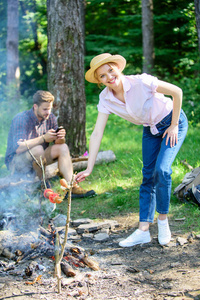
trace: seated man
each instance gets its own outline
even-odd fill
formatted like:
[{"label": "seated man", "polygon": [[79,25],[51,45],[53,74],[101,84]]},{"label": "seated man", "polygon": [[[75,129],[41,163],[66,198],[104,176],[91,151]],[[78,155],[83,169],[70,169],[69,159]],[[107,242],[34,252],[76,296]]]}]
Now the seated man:
[{"label": "seated man", "polygon": [[[27,173],[34,169],[41,180],[42,176],[41,168],[39,167],[40,161],[40,157],[44,158],[45,164],[50,164],[57,160],[58,160],[58,167],[61,174],[66,180],[67,182],[71,181],[73,173],[73,167],[70,154],[68,147],[65,143],[65,137],[66,133],[64,129],[57,131],[58,127],[56,117],[51,111],[54,99],[54,97],[50,92],[38,90],[33,97],[33,106],[30,110],[22,112],[16,115],[12,121],[8,137],[7,148],[5,162],[8,168],[12,173],[16,172]],[[92,190],[87,192],[75,183],[72,191],[72,198],[80,198],[94,195],[96,193]],[[48,144],[54,141],[54,144],[50,145]]]}]

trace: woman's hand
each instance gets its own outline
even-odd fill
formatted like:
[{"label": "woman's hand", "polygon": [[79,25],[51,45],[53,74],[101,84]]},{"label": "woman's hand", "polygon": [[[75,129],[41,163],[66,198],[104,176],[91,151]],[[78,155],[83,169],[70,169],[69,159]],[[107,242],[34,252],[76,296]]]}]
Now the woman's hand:
[{"label": "woman's hand", "polygon": [[87,169],[84,171],[80,172],[76,175],[75,179],[77,182],[81,182],[85,180],[85,178],[89,176],[91,173],[91,171],[90,173]]},{"label": "woman's hand", "polygon": [[166,145],[167,145],[169,141],[170,143],[170,147],[174,147],[178,142],[178,125],[172,125],[174,124],[170,125],[164,133],[162,137],[165,138],[163,137],[167,136],[166,139]]}]

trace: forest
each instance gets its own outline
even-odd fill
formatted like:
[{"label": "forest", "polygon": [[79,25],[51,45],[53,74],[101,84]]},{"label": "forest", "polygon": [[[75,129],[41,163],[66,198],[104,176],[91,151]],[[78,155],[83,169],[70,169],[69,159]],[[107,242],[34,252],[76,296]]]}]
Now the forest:
[{"label": "forest", "polygon": [[[163,80],[176,84],[182,88],[184,94],[183,107],[191,125],[196,126],[199,121],[200,105],[198,100],[200,88],[199,77],[199,65],[200,67],[197,27],[195,15],[195,1],[179,0],[153,0],[153,26],[151,34],[153,35],[153,66],[148,70],[151,74]],[[39,89],[48,89],[48,79],[50,75],[48,68],[48,20],[47,16],[48,6],[46,0],[26,0],[13,1],[18,3],[18,22],[19,63],[20,75],[18,96],[12,84],[8,86],[7,79],[7,35],[9,26],[7,10],[7,5],[10,1],[0,0],[0,7],[1,21],[0,42],[0,116],[2,121],[7,114],[7,119],[0,123],[0,135],[4,145],[1,149],[1,160],[4,155],[6,144],[7,132],[13,115],[19,111],[31,106],[33,93]],[[83,3],[83,21],[82,25],[84,32],[84,70],[88,69],[91,58],[96,55],[105,52],[113,54],[120,54],[127,59],[126,74],[135,74],[143,72],[144,62],[144,47],[142,39],[142,0],[108,0],[102,1],[98,0],[86,1],[74,1],[73,3]],[[85,82],[84,92],[86,96],[86,103],[97,103],[98,87]]]},{"label": "forest", "polygon": [[[0,246],[1,264],[0,299],[60,299],[155,299],[200,299],[199,279],[200,269],[199,247],[200,241],[200,206],[195,199],[199,199],[199,185],[194,185],[186,192],[186,186],[181,190],[185,197],[178,197],[174,191],[179,187],[186,175],[191,175],[191,170],[196,171],[200,165],[199,147],[200,107],[200,0],[0,0],[0,184],[0,231],[1,235]],[[144,169],[142,148],[149,148],[142,145],[143,126],[138,126],[114,114],[110,115],[105,128],[98,155],[110,151],[115,159],[111,161],[105,160],[95,165],[91,175],[81,182],[67,182],[68,189],[63,191],[61,184],[65,176],[60,171],[59,159],[48,167],[57,164],[49,178],[41,160],[40,170],[42,174],[40,178],[33,172],[27,173],[22,164],[22,173],[16,174],[7,168],[4,162],[10,125],[13,118],[18,112],[30,109],[33,105],[33,94],[38,90],[49,90],[55,97],[52,110],[56,117],[59,126],[63,126],[66,131],[66,142],[70,152],[63,141],[65,152],[70,153],[69,160],[87,163],[87,151],[92,153],[89,141],[96,122],[98,100],[101,87],[86,81],[84,75],[89,68],[91,59],[101,53],[120,54],[128,61],[123,72],[125,75],[147,73],[181,88],[183,92],[183,100],[182,107],[187,116],[189,125],[187,135],[181,148],[172,165],[172,182],[168,217],[172,231],[172,238],[169,245],[159,244],[158,220],[154,220],[150,228],[152,240],[132,247],[120,247],[120,242],[138,225],[141,202],[140,191]],[[74,268],[79,272],[77,277],[65,278],[70,273],[61,276],[60,259],[68,239],[73,244],[86,250],[87,261],[93,255],[101,268],[78,270],[79,266],[64,258]],[[116,221],[116,228],[111,225],[103,231],[98,230],[98,234],[103,234],[105,239],[97,239],[86,223],[92,221],[91,226],[99,229],[98,222],[109,220]],[[68,235],[69,223],[79,227],[75,221],[83,222],[85,226],[82,233],[74,235],[71,240]],[[86,193],[83,197],[72,198],[72,184],[85,190],[94,192],[90,198]],[[64,225],[66,230],[63,244],[60,229]],[[45,141],[43,130],[39,143],[40,150]],[[99,138],[94,133],[92,143],[98,146]],[[34,270],[30,268],[29,259],[32,263],[39,261]],[[145,149],[148,156],[156,157],[155,153]],[[86,167],[82,165],[79,169],[71,169],[75,174]],[[82,252],[75,250],[78,262]],[[22,140],[28,150],[32,154],[26,140]],[[5,249],[9,255],[3,260]],[[57,197],[57,202],[52,201],[51,196]],[[16,255],[11,264],[11,254]],[[42,237],[41,228],[47,234]],[[148,145],[154,145],[152,138]],[[51,255],[46,250],[53,249]],[[38,161],[31,155],[35,163]],[[163,180],[162,186],[167,186]],[[155,212],[156,219],[159,212]],[[58,283],[56,288],[56,274]]]}]

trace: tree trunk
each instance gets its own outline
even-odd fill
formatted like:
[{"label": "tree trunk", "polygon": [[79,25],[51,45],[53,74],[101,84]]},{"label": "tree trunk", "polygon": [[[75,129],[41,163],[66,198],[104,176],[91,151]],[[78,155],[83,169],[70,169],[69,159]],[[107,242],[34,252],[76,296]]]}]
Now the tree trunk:
[{"label": "tree trunk", "polygon": [[195,6],[196,23],[197,28],[198,40],[198,45],[199,53],[200,55],[200,0],[194,0]]},{"label": "tree trunk", "polygon": [[11,84],[12,83],[17,86],[18,90],[19,88],[19,83],[20,75],[19,62],[18,41],[18,29],[19,23],[18,4],[18,0],[7,0],[7,85]]},{"label": "tree trunk", "polygon": [[143,45],[143,72],[150,73],[151,73],[152,69],[154,66],[154,60],[155,56],[154,51],[154,37],[153,18],[153,0],[142,0],[142,25]]},{"label": "tree trunk", "polygon": [[[36,18],[31,18],[30,27],[31,25],[34,42],[34,44],[30,50],[33,53],[34,57],[33,67],[35,71],[36,75],[35,73],[36,78],[39,78],[47,74],[47,62],[42,52],[41,51],[41,44],[38,39],[38,23],[36,20]],[[20,5],[22,12],[23,16],[26,16],[27,12],[28,11],[36,16],[37,12],[36,0],[31,0],[31,3],[28,2],[30,1],[26,1],[24,2],[20,1]],[[38,69],[38,65],[41,65],[42,69],[42,76],[40,73],[41,73],[41,70]]]},{"label": "tree trunk", "polygon": [[77,156],[83,154],[86,149],[85,122],[86,108],[84,77],[84,20],[83,16],[84,8],[84,0],[47,0],[48,34],[48,89],[55,97],[54,112],[58,119],[58,124],[63,126],[66,131],[66,143],[68,144],[72,156]]}]

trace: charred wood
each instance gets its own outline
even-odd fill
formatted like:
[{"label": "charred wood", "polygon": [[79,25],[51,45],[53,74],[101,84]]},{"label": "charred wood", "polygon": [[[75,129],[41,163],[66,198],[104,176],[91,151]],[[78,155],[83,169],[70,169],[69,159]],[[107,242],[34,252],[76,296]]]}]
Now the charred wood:
[{"label": "charred wood", "polygon": [[61,262],[61,269],[64,274],[68,277],[74,277],[76,274],[72,267],[66,262]]}]

